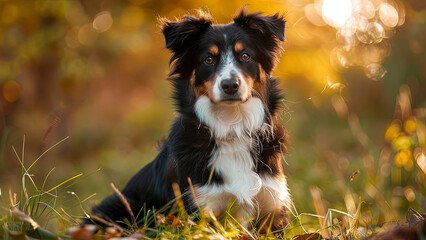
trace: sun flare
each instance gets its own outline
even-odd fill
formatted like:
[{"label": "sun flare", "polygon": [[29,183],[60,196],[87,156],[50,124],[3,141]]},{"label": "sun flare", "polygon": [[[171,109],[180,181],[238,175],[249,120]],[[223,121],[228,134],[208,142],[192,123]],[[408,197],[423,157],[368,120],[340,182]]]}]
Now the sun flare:
[{"label": "sun flare", "polygon": [[323,1],[322,10],[322,15],[325,22],[330,25],[334,27],[340,27],[344,25],[351,15],[352,11],[352,5],[351,0],[325,0]]}]

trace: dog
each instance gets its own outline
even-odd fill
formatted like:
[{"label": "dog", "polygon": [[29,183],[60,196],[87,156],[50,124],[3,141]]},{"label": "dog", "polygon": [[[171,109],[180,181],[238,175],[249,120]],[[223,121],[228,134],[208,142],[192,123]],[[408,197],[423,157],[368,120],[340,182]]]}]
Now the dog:
[{"label": "dog", "polygon": [[[233,215],[238,221],[248,227],[257,215],[258,224],[269,219],[273,230],[281,229],[287,225],[287,213],[290,208],[291,199],[283,170],[282,154],[286,152],[287,135],[285,128],[278,123],[278,115],[282,98],[277,79],[271,76],[282,52],[281,42],[284,41],[285,23],[284,17],[278,14],[265,16],[260,13],[249,13],[243,8],[233,17],[233,22],[225,25],[215,24],[209,16],[185,16],[179,21],[160,20],[166,48],[172,51],[169,79],[174,88],[173,98],[177,107],[178,115],[157,157],[134,176],[122,191],[136,216],[143,207],[159,209],[176,197],[172,185],[176,182],[182,192],[182,197],[186,210],[191,213],[200,209],[218,216],[224,213],[230,201],[234,201],[239,207]],[[131,218],[118,195],[112,195],[93,208],[93,213],[115,221]]]}]

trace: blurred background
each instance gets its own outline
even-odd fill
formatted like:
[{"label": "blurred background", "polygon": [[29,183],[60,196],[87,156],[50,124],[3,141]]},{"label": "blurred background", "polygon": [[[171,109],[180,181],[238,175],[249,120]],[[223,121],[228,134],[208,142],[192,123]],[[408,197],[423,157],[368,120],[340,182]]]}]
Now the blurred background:
[{"label": "blurred background", "polygon": [[[9,189],[19,194],[22,181],[21,159],[27,168],[35,162],[29,171],[34,184],[27,179],[27,193],[49,189],[78,174],[83,175],[55,189],[55,204],[71,214],[82,214],[76,195],[81,199],[85,210],[111,193],[110,182],[121,188],[135,173],[157,155],[156,144],[165,137],[176,115],[170,96],[171,88],[167,80],[169,56],[157,20],[161,16],[174,20],[188,14],[196,14],[196,8],[210,12],[218,23],[229,23],[236,11],[246,4],[251,12],[261,11],[267,14],[283,13],[287,21],[285,51],[275,73],[286,96],[280,121],[288,128],[291,138],[285,168],[296,209],[300,213],[314,213],[325,215],[327,209],[334,209],[354,215],[359,202],[363,202],[361,224],[372,225],[403,219],[410,206],[420,212],[425,211],[426,136],[425,129],[426,101],[426,2],[422,0],[273,0],[242,1],[142,0],[103,1],[65,0],[0,0],[0,182],[1,212],[6,213],[9,202]],[[44,152],[68,136],[65,140],[36,160]],[[306,222],[317,220],[308,216]]]}]

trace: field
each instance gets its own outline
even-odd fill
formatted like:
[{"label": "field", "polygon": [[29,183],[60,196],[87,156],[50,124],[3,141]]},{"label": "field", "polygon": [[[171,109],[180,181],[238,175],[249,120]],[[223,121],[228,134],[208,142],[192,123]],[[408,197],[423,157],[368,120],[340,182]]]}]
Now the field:
[{"label": "field", "polygon": [[[281,124],[288,129],[290,137],[287,154],[282,157],[294,205],[289,214],[290,225],[281,232],[260,234],[233,223],[231,214],[215,219],[201,217],[200,221],[186,214],[176,200],[173,217],[159,210],[141,212],[145,219],[136,226],[131,219],[127,220],[132,231],[123,230],[125,234],[138,238],[196,238],[269,239],[273,238],[304,239],[330,238],[347,239],[373,238],[397,225],[412,226],[415,217],[422,219],[426,210],[426,49],[426,5],[423,1],[349,0],[297,1],[293,0],[229,1],[165,1],[140,0],[114,1],[18,0],[0,2],[0,238],[23,239],[24,235],[45,239],[65,238],[92,237],[89,229],[74,229],[95,204],[114,192],[111,183],[120,190],[134,174],[156,156],[158,143],[167,136],[169,128],[176,116],[171,98],[171,87],[167,79],[170,54],[165,47],[158,21],[159,16],[177,20],[187,14],[196,14],[198,8],[208,12],[220,23],[228,23],[239,8],[246,4],[251,12],[261,11],[267,14],[284,13],[286,20],[286,40],[283,44],[284,52],[274,75],[279,78],[286,99],[282,102]],[[110,229],[109,233],[99,233],[95,237],[101,239],[119,235]],[[157,222],[157,228],[147,228],[149,222]]]}]

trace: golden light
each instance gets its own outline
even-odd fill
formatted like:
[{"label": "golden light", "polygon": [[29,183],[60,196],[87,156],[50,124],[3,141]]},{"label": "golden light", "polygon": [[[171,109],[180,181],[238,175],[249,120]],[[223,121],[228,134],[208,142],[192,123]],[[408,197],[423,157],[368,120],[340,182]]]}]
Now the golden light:
[{"label": "golden light", "polygon": [[341,32],[337,32],[336,37],[337,42],[340,44],[343,50],[348,51],[356,44],[357,44],[357,42],[356,38],[352,35],[345,35],[350,33],[348,29],[345,29],[348,31]]},{"label": "golden light", "polygon": [[326,24],[322,18],[321,13],[321,5],[318,3],[309,3],[311,4],[307,4],[304,8],[305,15],[308,20],[313,24],[319,26],[325,26]]},{"label": "golden light", "polygon": [[373,80],[379,81],[380,80],[386,75],[387,71],[381,64],[372,63],[374,64],[369,64],[364,70],[365,73],[367,77]]},{"label": "golden light", "polygon": [[370,19],[374,17],[375,16],[375,12],[376,10],[372,2],[368,0],[362,0],[357,2],[359,3],[355,5],[354,8],[354,12],[367,19]]},{"label": "golden light", "polygon": [[426,176],[426,154],[424,152],[420,151],[420,152],[416,154],[415,159],[418,166],[422,171],[424,175],[425,174]]},{"label": "golden light", "polygon": [[77,37],[80,44],[85,45],[90,45],[95,41],[97,37],[97,34],[94,30],[93,32],[92,24],[86,24],[79,29]]},{"label": "golden light", "polygon": [[359,41],[366,44],[378,43],[382,41],[385,35],[385,34],[383,26],[376,22],[372,22],[368,23],[365,29],[365,31],[358,31],[356,35]]},{"label": "golden light", "polygon": [[72,27],[67,33],[65,37],[65,41],[67,46],[70,48],[78,48],[76,47],[80,46],[80,41],[79,43],[78,36],[79,28],[77,27]]},{"label": "golden light", "polygon": [[98,31],[99,32],[103,32],[107,31],[111,27],[113,23],[113,19],[110,12],[108,11],[103,11],[99,13],[95,16],[95,17],[92,24],[94,29]]},{"label": "golden light", "polygon": [[415,197],[415,193],[411,187],[405,187],[404,192],[404,194],[406,198],[409,202],[413,202],[414,201],[416,196]]},{"label": "golden light", "polygon": [[411,133],[415,132],[417,127],[417,123],[416,119],[412,117],[413,118],[408,119],[405,123],[404,125],[404,129],[407,133]]},{"label": "golden light", "polygon": [[146,17],[145,14],[144,10],[141,7],[137,6],[130,6],[123,10],[120,19],[121,24],[128,27],[137,27],[141,25],[144,21]]},{"label": "golden light", "polygon": [[[339,71],[350,66],[362,67],[366,76],[371,79],[378,81],[384,79],[387,71],[382,64],[383,60],[390,54],[390,43],[386,39],[391,38],[395,32],[394,28],[404,23],[405,17],[405,11],[403,5],[397,1],[377,0],[316,0],[312,3],[306,3],[304,7],[305,18],[311,23],[317,26],[323,26],[328,25],[334,28],[336,32],[336,38],[338,45],[330,50],[330,58],[332,66]],[[418,49],[415,43],[413,43],[414,49]]]},{"label": "golden light", "polygon": [[323,1],[322,10],[322,16],[325,22],[329,25],[335,27],[340,27],[344,25],[347,20],[348,20],[352,13],[352,4],[351,0],[325,0]]},{"label": "golden light", "polygon": [[[412,138],[409,136],[402,134],[399,136],[391,142],[392,148],[397,151],[405,149],[408,150],[411,146],[413,143]],[[404,154],[409,152],[405,151]]]},{"label": "golden light", "polygon": [[349,37],[353,35],[357,30],[357,28],[358,20],[351,16],[346,20],[344,25],[339,28],[338,34]]},{"label": "golden light", "polygon": [[342,118],[346,118],[348,115],[348,109],[347,105],[344,100],[340,95],[333,95],[331,99],[332,106],[333,106],[335,110],[338,117]]},{"label": "golden light", "polygon": [[74,26],[80,26],[85,24],[89,22],[90,21],[84,8],[79,1],[70,1],[71,6],[68,11],[65,12],[65,17],[70,24]]},{"label": "golden light", "polygon": [[18,10],[17,6],[13,5],[5,5],[1,14],[1,18],[2,22],[8,24],[8,23],[12,23],[17,19],[18,15]]},{"label": "golden light", "polygon": [[398,12],[397,11],[394,7],[387,3],[382,3],[379,8],[379,16],[381,21],[385,26],[390,27],[394,27],[398,24],[399,18]]},{"label": "golden light", "polygon": [[412,167],[412,154],[410,149],[406,148],[407,149],[403,149],[396,154],[394,158],[396,166],[401,167],[405,167],[409,169],[413,168]]},{"label": "golden light", "polygon": [[21,88],[19,84],[15,81],[7,81],[3,86],[2,91],[3,89],[3,96],[5,100],[11,103],[12,103],[18,100],[21,95]]},{"label": "golden light", "polygon": [[400,136],[401,132],[401,125],[400,121],[395,121],[388,127],[385,133],[385,140],[389,142],[391,142],[399,136]]}]

